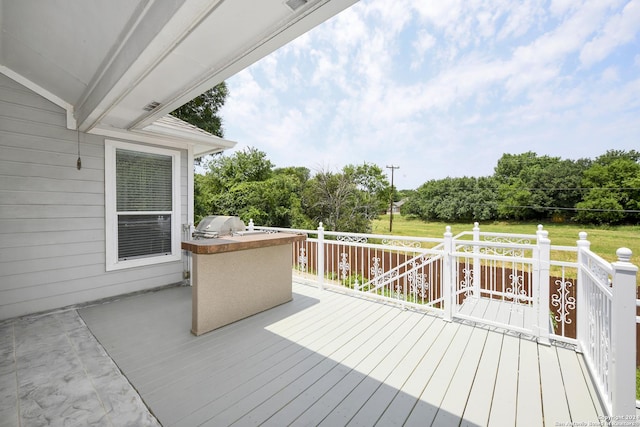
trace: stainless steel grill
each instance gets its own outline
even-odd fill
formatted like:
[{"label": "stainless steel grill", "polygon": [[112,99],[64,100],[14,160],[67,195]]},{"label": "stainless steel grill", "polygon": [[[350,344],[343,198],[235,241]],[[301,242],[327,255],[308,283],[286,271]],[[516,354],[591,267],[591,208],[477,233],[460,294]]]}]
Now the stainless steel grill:
[{"label": "stainless steel grill", "polygon": [[193,239],[217,238],[225,236],[230,236],[236,234],[244,233],[246,229],[244,222],[238,216],[230,216],[215,215],[211,216],[208,216],[202,219],[193,233]]}]

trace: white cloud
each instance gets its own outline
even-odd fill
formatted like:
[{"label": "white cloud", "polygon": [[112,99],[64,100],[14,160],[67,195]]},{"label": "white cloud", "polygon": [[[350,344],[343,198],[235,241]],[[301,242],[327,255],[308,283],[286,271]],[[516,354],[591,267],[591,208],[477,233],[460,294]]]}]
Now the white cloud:
[{"label": "white cloud", "polygon": [[[475,2],[427,2],[362,0],[351,8],[229,80],[231,97],[222,111],[228,138],[262,149],[277,166],[300,165],[315,169],[325,167],[338,168],[350,163],[400,164],[396,177],[400,188],[414,188],[429,179],[451,176],[477,176],[491,174],[496,161],[505,152],[517,153],[530,150],[545,154],[574,158],[598,156],[615,143],[617,148],[636,147],[640,131],[640,84],[628,64],[640,67],[640,55],[625,59],[624,64],[614,61],[622,45],[631,43],[640,25],[634,22],[638,0],[633,3],[616,0],[554,1],[550,4],[542,0]],[[593,71],[582,65],[604,53],[610,63]]]},{"label": "white cloud", "polygon": [[631,0],[624,8],[621,13],[613,15],[609,18],[601,32],[584,46],[580,53],[580,59],[583,65],[588,67],[604,59],[617,47],[633,40],[640,29],[640,0]]}]

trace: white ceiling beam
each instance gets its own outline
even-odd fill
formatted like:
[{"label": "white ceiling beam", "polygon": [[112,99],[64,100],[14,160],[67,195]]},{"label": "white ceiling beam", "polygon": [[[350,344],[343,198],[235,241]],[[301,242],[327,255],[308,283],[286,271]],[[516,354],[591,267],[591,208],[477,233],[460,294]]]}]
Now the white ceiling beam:
[{"label": "white ceiling beam", "polygon": [[137,85],[159,62],[163,60],[182,39],[218,4],[220,0],[177,0],[173,1],[159,0],[148,0],[139,7],[135,16],[130,20],[130,24],[109,58],[105,59],[105,69],[90,86],[82,101],[76,109],[76,116],[81,130],[88,131],[99,123],[103,117]]},{"label": "white ceiling beam", "polygon": [[159,118],[167,114],[232,76],[303,34],[357,2],[359,0],[320,0],[314,3],[310,3],[308,7],[299,9],[298,15],[287,24],[276,26],[273,32],[263,38],[222,65],[212,69],[209,73],[177,90],[172,98],[164,100],[161,106],[148,113],[135,122],[131,124],[131,128],[144,128]]}]

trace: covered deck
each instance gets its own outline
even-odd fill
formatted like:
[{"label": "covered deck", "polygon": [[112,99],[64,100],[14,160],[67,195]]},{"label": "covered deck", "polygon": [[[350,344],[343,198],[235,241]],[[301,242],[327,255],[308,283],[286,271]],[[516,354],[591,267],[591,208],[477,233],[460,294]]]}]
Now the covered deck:
[{"label": "covered deck", "polygon": [[[183,287],[170,288],[73,311],[31,319],[18,319],[0,327],[4,378],[14,379],[13,388],[3,386],[2,419],[11,419],[12,410],[18,425],[36,425],[30,419],[62,424],[61,418],[78,412],[79,405],[53,384],[66,382],[70,374],[65,369],[84,373],[88,393],[97,396],[97,409],[104,408],[104,416],[89,419],[88,425],[155,425],[154,415],[163,426],[226,425],[456,425],[539,425],[554,426],[572,422],[599,423],[605,413],[582,357],[570,347],[539,344],[531,336],[458,319],[449,322],[438,316],[295,282],[293,301],[195,338],[191,333],[191,288]],[[52,335],[47,353],[59,363],[39,362],[40,370],[50,365],[47,375],[48,399],[36,386],[37,366],[29,366],[34,351],[27,346],[42,338],[26,333],[30,322],[41,323],[35,330]],[[133,388],[99,389],[107,378],[112,385],[116,380],[112,369],[99,370],[94,357],[104,357],[103,347]],[[482,315],[504,323],[512,315],[508,304],[478,304],[473,309],[483,311]],[[42,328],[48,318],[57,321],[57,327]],[[145,405],[136,406],[136,389]],[[72,351],[64,352],[55,346],[70,346]],[[81,374],[73,375],[74,381],[81,381]]]}]

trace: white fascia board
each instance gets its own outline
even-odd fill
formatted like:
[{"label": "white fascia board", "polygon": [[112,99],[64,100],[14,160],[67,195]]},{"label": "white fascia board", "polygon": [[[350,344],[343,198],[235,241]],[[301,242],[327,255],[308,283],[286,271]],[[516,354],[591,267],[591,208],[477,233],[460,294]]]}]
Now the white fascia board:
[{"label": "white fascia board", "polygon": [[204,155],[220,152],[234,147],[237,143],[233,141],[227,140],[213,136],[199,135],[192,133],[177,131],[173,134],[165,132],[161,129],[158,131],[148,130],[153,126],[149,126],[144,130],[126,130],[104,126],[95,126],[89,133],[123,140],[163,146],[181,149],[192,149],[194,157],[200,157]]},{"label": "white fascia board", "polygon": [[66,111],[66,128],[73,130],[77,130],[77,125],[74,115],[74,107],[59,97],[50,92],[28,79],[5,66],[0,65],[0,72],[9,78],[22,85],[56,105],[62,108]]},{"label": "white fascia board", "polygon": [[144,134],[163,135],[181,140],[186,140],[192,143],[194,147],[193,155],[196,157],[223,151],[235,147],[237,142],[225,139],[212,135],[200,134],[200,133],[168,126],[158,123],[154,123],[141,130],[134,130],[131,132]]}]

